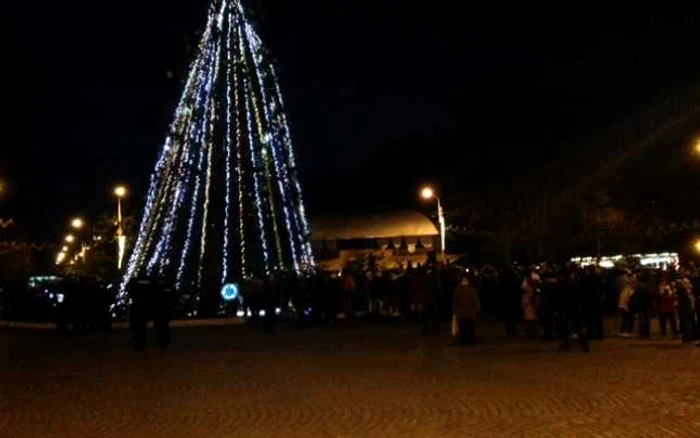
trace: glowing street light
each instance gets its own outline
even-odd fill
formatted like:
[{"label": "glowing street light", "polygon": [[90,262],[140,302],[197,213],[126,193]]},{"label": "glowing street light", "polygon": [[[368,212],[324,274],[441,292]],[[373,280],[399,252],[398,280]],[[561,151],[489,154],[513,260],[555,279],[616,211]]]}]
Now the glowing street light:
[{"label": "glowing street light", "polygon": [[420,194],[421,198],[427,201],[435,198],[437,203],[438,216],[438,220],[440,227],[440,238],[441,246],[440,244],[441,259],[444,263],[445,259],[446,243],[446,230],[444,214],[440,198],[439,197],[433,188],[429,186],[426,186],[421,189]]},{"label": "glowing street light", "polygon": [[421,196],[424,200],[428,200],[432,199],[435,195],[434,189],[432,187],[426,186],[421,191]]},{"label": "glowing street light", "polygon": [[64,252],[64,253],[68,251],[69,250],[68,246],[63,246],[62,248],[62,252]]},{"label": "glowing street light", "polygon": [[117,186],[116,188],[115,186],[114,193],[115,195],[120,198],[125,196],[126,194],[126,188],[123,186]]},{"label": "glowing street light", "polygon": [[75,241],[75,237],[71,234],[69,234],[64,238],[65,242],[69,243],[73,243]]},{"label": "glowing street light", "polygon": [[80,218],[75,218],[71,220],[71,227],[75,229],[82,229],[84,225],[84,221]]},{"label": "glowing street light", "polygon": [[700,239],[696,240],[696,241],[694,245],[695,250],[699,253],[700,253]]},{"label": "glowing street light", "polygon": [[696,142],[695,147],[694,149],[696,153],[700,155],[700,137]]},{"label": "glowing street light", "polygon": [[114,188],[114,193],[117,198],[117,231],[116,233],[118,249],[117,267],[121,271],[125,250],[126,236],[123,235],[122,220],[122,216],[121,199],[126,195],[127,191],[124,186],[118,186]]}]

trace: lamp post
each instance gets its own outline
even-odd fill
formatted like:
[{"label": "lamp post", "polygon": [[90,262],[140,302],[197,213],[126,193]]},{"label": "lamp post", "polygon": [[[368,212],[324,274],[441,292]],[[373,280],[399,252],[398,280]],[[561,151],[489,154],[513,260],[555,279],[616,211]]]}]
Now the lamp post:
[{"label": "lamp post", "polygon": [[446,260],[445,256],[446,246],[446,230],[444,214],[441,201],[439,197],[433,188],[429,186],[425,186],[420,193],[421,197],[425,200],[429,200],[435,198],[437,204],[438,220],[440,228],[440,244],[441,261],[445,262]]},{"label": "lamp post", "polygon": [[80,218],[75,218],[71,220],[71,226],[72,228],[77,230],[82,229],[84,225],[84,221]]},{"label": "lamp post", "polygon": [[[85,226],[85,222],[81,217],[77,217],[72,219],[70,224],[73,229],[77,230],[81,230]],[[87,250],[87,244],[81,238],[81,250],[80,255],[83,260],[83,264],[85,262]],[[68,242],[72,244],[72,241]]]},{"label": "lamp post", "polygon": [[121,202],[122,198],[126,195],[126,188],[123,186],[118,186],[114,189],[114,193],[117,198],[117,229],[116,234],[118,247],[117,262],[117,269],[120,270],[122,269],[122,264],[125,251],[126,236],[123,235],[122,220],[122,213]]}]

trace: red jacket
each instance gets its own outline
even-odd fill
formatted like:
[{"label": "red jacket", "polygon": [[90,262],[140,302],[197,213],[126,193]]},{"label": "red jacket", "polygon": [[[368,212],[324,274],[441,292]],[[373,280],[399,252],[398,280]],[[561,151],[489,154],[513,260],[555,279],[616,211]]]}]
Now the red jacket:
[{"label": "red jacket", "polygon": [[659,313],[672,313],[676,311],[677,303],[677,299],[676,295],[673,291],[669,285],[662,285],[659,290],[658,307]]}]

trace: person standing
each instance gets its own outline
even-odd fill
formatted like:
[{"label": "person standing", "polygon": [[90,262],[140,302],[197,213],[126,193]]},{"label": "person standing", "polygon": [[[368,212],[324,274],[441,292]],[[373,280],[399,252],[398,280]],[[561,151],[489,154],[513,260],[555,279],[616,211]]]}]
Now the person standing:
[{"label": "person standing", "polygon": [[631,298],[634,293],[635,282],[633,276],[627,271],[620,280],[621,290],[618,301],[618,308],[620,312],[621,318],[620,336],[625,337],[630,337],[633,331],[634,319],[634,315],[630,306],[630,302]]},{"label": "person standing", "polygon": [[604,297],[603,284],[595,266],[589,266],[582,281],[584,296],[584,307],[586,323],[586,332],[590,339],[602,340],[604,337],[603,308]]},{"label": "person standing", "polygon": [[149,279],[141,277],[131,279],[127,286],[127,291],[131,300],[131,304],[129,310],[129,318],[130,328],[134,341],[134,347],[137,351],[145,349],[147,331],[148,315],[148,302],[151,283]]},{"label": "person standing", "polygon": [[560,331],[561,342],[560,347],[561,350],[570,350],[570,340],[572,331],[577,337],[581,345],[582,351],[589,352],[589,347],[585,332],[583,302],[583,293],[580,284],[574,279],[570,270],[566,268],[560,272],[559,281],[559,287],[558,312],[561,326]]},{"label": "person standing", "polygon": [[521,288],[523,292],[521,303],[523,318],[526,328],[526,333],[529,338],[537,338],[537,303],[538,299],[540,278],[538,274],[533,271],[530,276],[525,278],[521,284]]},{"label": "person standing", "polygon": [[156,283],[152,289],[152,310],[154,325],[156,329],[159,345],[162,349],[166,349],[170,344],[170,323],[172,307],[174,298],[174,289],[164,278],[160,278]]},{"label": "person standing", "polygon": [[639,322],[640,338],[645,339],[650,339],[650,326],[653,289],[653,280],[648,269],[642,273],[641,278],[636,290],[636,298],[635,302],[637,307],[637,311],[639,316]]},{"label": "person standing", "polygon": [[442,286],[441,273],[439,268],[436,264],[428,274],[425,281],[423,322],[423,334],[430,334],[437,335],[439,328],[439,304],[442,291]]},{"label": "person standing", "polygon": [[465,275],[456,289],[453,300],[453,304],[454,314],[457,320],[459,331],[459,341],[461,346],[476,344],[475,325],[476,314],[480,311],[480,303],[477,291],[470,283],[466,275]]},{"label": "person standing", "polygon": [[522,292],[519,286],[516,272],[511,268],[506,268],[503,272],[502,280],[501,284],[503,300],[503,311],[506,335],[513,338],[517,337],[518,327],[518,323],[522,316],[521,299],[522,301]]},{"label": "person standing", "polygon": [[547,272],[544,277],[541,292],[538,309],[538,318],[543,331],[543,339],[547,341],[551,341],[555,340],[555,320],[556,298],[557,280],[555,275],[551,272]]},{"label": "person standing", "polygon": [[690,342],[695,338],[696,327],[695,312],[695,302],[690,281],[686,277],[679,279],[676,283],[676,290],[678,306],[678,312],[683,343]]},{"label": "person standing", "polygon": [[345,315],[345,320],[349,326],[355,326],[356,324],[357,316],[355,308],[356,296],[358,288],[357,282],[354,275],[347,270],[343,271],[342,284],[342,291],[343,311]]},{"label": "person standing", "polygon": [[263,318],[263,330],[265,334],[274,334],[276,326],[276,308],[278,301],[278,285],[277,280],[271,273],[265,280],[262,286],[261,295],[262,293],[262,310],[264,311]]},{"label": "person standing", "polygon": [[665,338],[667,331],[667,325],[669,325],[674,339],[678,334],[678,330],[676,317],[677,301],[676,294],[664,274],[661,278],[659,283],[658,290],[657,306],[658,310],[660,329],[661,336]]},{"label": "person standing", "polygon": [[697,270],[693,272],[689,270],[684,272],[685,277],[688,281],[686,286],[689,287],[694,298],[695,320],[696,321],[695,328],[695,338],[698,342],[697,346],[700,346],[700,284]]}]

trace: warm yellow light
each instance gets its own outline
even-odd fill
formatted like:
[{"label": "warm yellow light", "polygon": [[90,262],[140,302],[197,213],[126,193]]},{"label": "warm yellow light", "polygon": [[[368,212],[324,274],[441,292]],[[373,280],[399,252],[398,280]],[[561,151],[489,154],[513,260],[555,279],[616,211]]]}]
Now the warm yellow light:
[{"label": "warm yellow light", "polygon": [[695,246],[696,251],[700,253],[700,239],[698,239],[695,243],[694,248]]},{"label": "warm yellow light", "polygon": [[62,248],[62,252],[67,252],[69,250],[68,246],[63,246]]},{"label": "warm yellow light", "polygon": [[74,218],[71,222],[71,226],[76,229],[81,229],[84,225],[84,221],[80,218]]},{"label": "warm yellow light", "polygon": [[117,269],[121,270],[125,253],[126,236],[123,235],[117,236],[118,250]]},{"label": "warm yellow light", "polygon": [[125,196],[126,194],[126,188],[123,186],[117,186],[114,190],[114,194],[118,197],[120,198]]},{"label": "warm yellow light", "polygon": [[435,192],[434,192],[433,188],[426,186],[421,191],[421,197],[426,200],[431,199],[435,196]]},{"label": "warm yellow light", "polygon": [[698,139],[696,143],[695,148],[696,153],[700,154],[700,139]]},{"label": "warm yellow light", "polygon": [[70,234],[65,237],[65,241],[68,243],[73,243],[75,241],[75,237],[72,235]]}]

